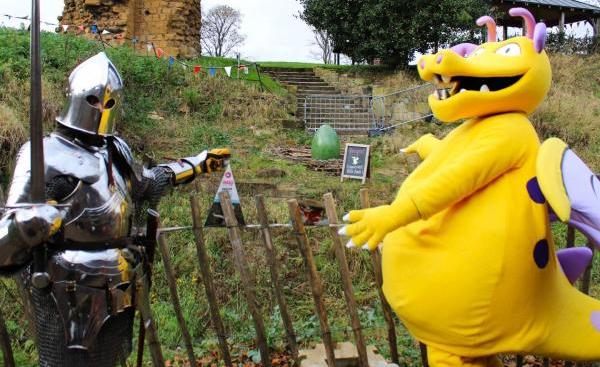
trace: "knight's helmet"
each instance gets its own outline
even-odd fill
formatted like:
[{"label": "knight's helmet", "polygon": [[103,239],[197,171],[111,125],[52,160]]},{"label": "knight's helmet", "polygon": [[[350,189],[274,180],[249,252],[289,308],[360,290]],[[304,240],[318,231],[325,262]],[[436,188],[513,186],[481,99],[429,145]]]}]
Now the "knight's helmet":
[{"label": "knight's helmet", "polygon": [[96,135],[109,136],[114,134],[116,122],[122,102],[123,81],[115,66],[108,58],[104,52],[100,52],[82,63],[74,69],[69,78],[69,86],[67,90],[68,101],[63,111],[55,120],[61,124],[69,128]]}]

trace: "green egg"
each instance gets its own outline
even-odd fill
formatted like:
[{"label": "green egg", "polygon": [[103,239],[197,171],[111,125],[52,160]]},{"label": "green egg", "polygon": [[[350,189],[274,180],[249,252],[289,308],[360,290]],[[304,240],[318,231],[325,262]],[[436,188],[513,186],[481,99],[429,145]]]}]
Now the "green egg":
[{"label": "green egg", "polygon": [[329,124],[324,124],[316,131],[312,140],[311,149],[311,155],[313,159],[321,160],[336,159],[340,158],[340,140],[335,130]]}]

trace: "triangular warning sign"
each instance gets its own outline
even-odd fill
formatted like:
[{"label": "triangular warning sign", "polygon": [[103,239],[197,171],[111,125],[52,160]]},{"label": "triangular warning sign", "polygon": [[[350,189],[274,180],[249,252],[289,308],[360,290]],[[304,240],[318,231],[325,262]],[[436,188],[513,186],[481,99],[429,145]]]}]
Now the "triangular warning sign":
[{"label": "triangular warning sign", "polygon": [[230,165],[228,165],[224,173],[212,205],[207,216],[205,227],[224,227],[226,226],[220,202],[219,194],[223,191],[228,191],[232,204],[234,208],[235,215],[239,225],[245,225],[245,223],[241,208],[240,200],[236,186],[234,177]]}]

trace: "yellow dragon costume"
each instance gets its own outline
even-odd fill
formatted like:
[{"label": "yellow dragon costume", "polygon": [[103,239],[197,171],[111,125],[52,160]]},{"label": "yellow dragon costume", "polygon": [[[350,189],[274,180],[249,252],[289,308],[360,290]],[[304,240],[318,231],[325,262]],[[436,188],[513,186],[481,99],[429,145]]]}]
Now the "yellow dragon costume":
[{"label": "yellow dragon costume", "polygon": [[428,99],[435,117],[445,122],[465,121],[441,141],[430,135],[422,137],[404,151],[419,153],[423,161],[405,181],[392,204],[351,212],[344,218],[352,222],[339,232],[352,237],[348,247],[364,245],[373,251],[382,240],[384,291],[388,301],[411,333],[429,348],[429,362],[432,367],[477,366],[502,366],[495,354],[508,352],[529,353],[580,360],[600,359],[600,302],[581,293],[571,285],[590,262],[591,252],[586,247],[555,252],[549,224],[552,216],[578,227],[595,243],[600,242],[600,181],[559,139],[550,139],[540,146],[539,139],[527,116],[542,102],[550,87],[551,71],[549,60],[544,50],[546,26],[536,22],[530,12],[522,8],[512,8],[509,14],[524,18],[527,35],[496,42],[496,25],[489,15],[478,19],[477,24],[488,28],[488,42],[481,45],[463,44],[421,58],[417,66],[421,77],[438,88]]}]

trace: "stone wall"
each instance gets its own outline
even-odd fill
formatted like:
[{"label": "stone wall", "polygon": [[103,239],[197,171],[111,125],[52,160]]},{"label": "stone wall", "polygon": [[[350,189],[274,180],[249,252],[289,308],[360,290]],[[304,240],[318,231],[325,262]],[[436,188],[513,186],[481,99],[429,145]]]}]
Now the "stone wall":
[{"label": "stone wall", "polygon": [[161,48],[169,55],[180,57],[197,57],[200,53],[200,29],[201,23],[200,0],[64,0],[65,5],[62,17],[59,18],[61,24],[71,25],[97,25],[99,33],[106,29],[112,34],[102,35],[104,39],[110,42],[126,42],[131,43],[131,39],[138,39],[136,47],[141,50],[145,50],[148,42],[154,43],[155,47]]}]

